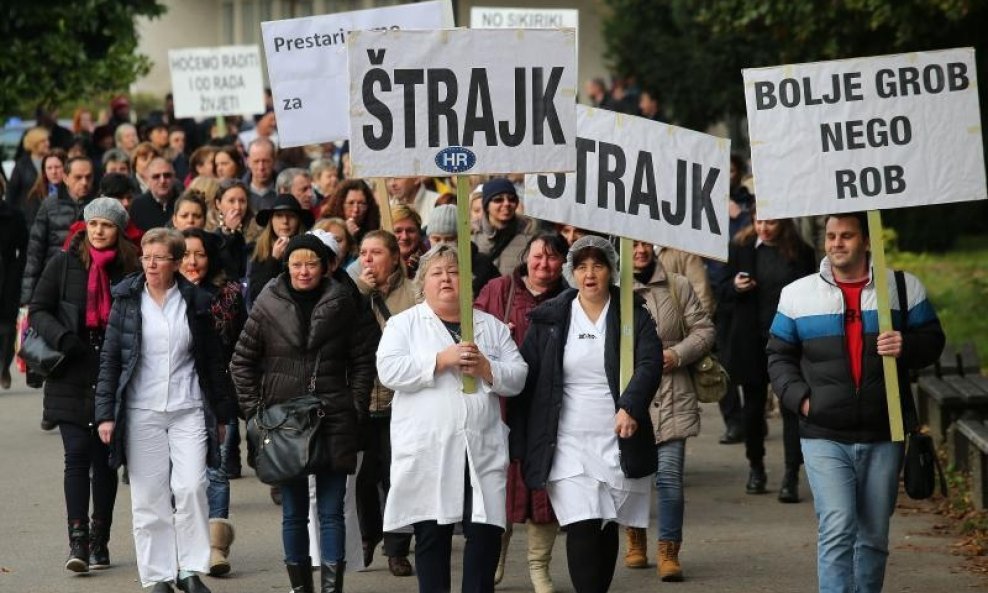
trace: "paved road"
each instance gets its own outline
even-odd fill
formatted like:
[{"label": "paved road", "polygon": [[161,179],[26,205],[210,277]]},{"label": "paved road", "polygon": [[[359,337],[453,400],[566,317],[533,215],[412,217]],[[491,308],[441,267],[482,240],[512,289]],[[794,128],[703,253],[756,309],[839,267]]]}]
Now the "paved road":
[{"label": "paved road", "polygon": [[[722,426],[714,406],[704,406],[704,433],[689,443],[687,454],[687,511],[682,559],[687,581],[680,584],[660,584],[653,569],[629,571],[619,563],[612,592],[655,591],[746,593],[765,592],[791,593],[815,591],[815,523],[811,502],[783,506],[772,495],[750,496],[744,495],[745,468],[742,446],[721,446],[715,442]],[[110,547],[114,566],[108,570],[84,576],[68,574],[63,568],[67,546],[61,481],[62,451],[58,432],[40,431],[41,392],[26,389],[18,375],[12,390],[0,393],[0,581],[0,593],[59,593],[70,592],[133,593],[140,592],[130,531],[130,503],[128,486],[121,485]],[[232,483],[233,517],[238,532],[231,559],[234,569],[228,578],[206,580],[215,593],[285,592],[288,588],[281,562],[280,511],[270,503],[266,487],[249,475]],[[930,534],[937,517],[915,510],[916,504],[906,503],[893,520],[892,548],[885,591],[939,593],[988,590],[988,581],[960,570],[961,559],[950,554],[951,538]],[[347,574],[347,592],[415,591],[415,580],[391,577],[379,556],[369,572]],[[519,529],[511,546],[506,577],[497,590],[504,593],[529,591],[523,529]],[[776,487],[781,473],[781,424],[773,419],[768,445],[770,487]],[[566,571],[564,538],[558,539],[552,571],[559,593],[572,592]],[[459,539],[453,553],[461,551]]]}]

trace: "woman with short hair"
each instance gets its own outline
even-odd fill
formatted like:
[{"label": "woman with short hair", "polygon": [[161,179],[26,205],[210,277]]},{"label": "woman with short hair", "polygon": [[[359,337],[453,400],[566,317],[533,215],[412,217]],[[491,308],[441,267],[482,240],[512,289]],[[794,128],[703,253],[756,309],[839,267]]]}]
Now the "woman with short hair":
[{"label": "woman with short hair", "polygon": [[[474,310],[474,342],[463,341],[459,297],[459,269],[456,248],[446,244],[434,247],[423,256],[416,280],[421,288],[423,303],[389,318],[377,354],[377,371],[382,385],[395,391],[390,432],[392,447],[391,484],[384,515],[384,531],[392,531],[410,525],[414,527],[416,566],[420,593],[437,593],[451,591],[450,560],[454,524],[461,522],[465,539],[462,591],[473,593],[493,593],[501,536],[505,523],[505,486],[508,457],[507,429],[501,420],[499,396],[515,396],[524,385],[527,369],[505,324],[480,310]],[[476,393],[463,393],[462,382],[465,375],[475,378]]]},{"label": "woman with short hair", "polygon": [[[330,466],[315,472],[320,539],[322,593],[342,593],[345,569],[345,529],[343,516],[346,476],[356,470],[360,420],[366,415],[368,395],[374,378],[373,354],[380,334],[369,313],[343,283],[327,276],[331,252],[318,237],[306,234],[294,237],[285,248],[286,269],[258,296],[235,348],[230,368],[240,399],[241,410],[249,423],[260,407],[287,401],[311,392],[322,400],[323,434],[331,456]],[[313,592],[308,533],[309,489],[306,475],[281,483],[283,520],[282,531],[286,567],[294,593]]]},{"label": "woman with short hair", "polygon": [[263,229],[254,245],[249,267],[248,288],[249,302],[253,303],[269,281],[281,274],[285,268],[284,254],[288,244],[293,237],[304,233],[312,226],[313,216],[309,211],[301,207],[298,201],[289,194],[280,194],[270,208],[259,212],[256,217],[257,224]]},{"label": "woman with short hair", "polygon": [[114,300],[102,350],[96,400],[96,421],[101,440],[110,446],[110,467],[128,466],[138,569],[142,585],[157,593],[169,593],[173,582],[185,593],[209,593],[199,576],[209,571],[210,550],[206,468],[220,465],[219,447],[227,421],[237,413],[232,387],[222,361],[222,350],[214,328],[209,295],[177,273],[186,249],[184,236],[174,229],[154,228],[142,236],[142,273],[133,274],[112,289]]}]

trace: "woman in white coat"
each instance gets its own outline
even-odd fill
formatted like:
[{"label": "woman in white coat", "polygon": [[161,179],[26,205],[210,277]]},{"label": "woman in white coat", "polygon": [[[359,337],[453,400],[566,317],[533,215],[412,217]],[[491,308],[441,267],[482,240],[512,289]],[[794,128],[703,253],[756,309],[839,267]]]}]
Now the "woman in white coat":
[{"label": "woman in white coat", "polygon": [[[465,541],[462,592],[487,593],[494,591],[494,577],[505,520],[505,489],[508,460],[507,428],[501,421],[498,396],[515,396],[524,386],[527,368],[505,324],[480,310],[474,310],[474,343],[460,340],[459,277],[456,249],[449,245],[438,245],[422,257],[416,280],[423,291],[424,302],[388,319],[377,353],[377,365],[380,383],[395,391],[392,407],[391,433],[392,445],[391,485],[385,509],[384,531],[392,531],[412,524],[416,539],[415,559],[420,593],[450,592],[450,555],[454,523],[462,522]],[[463,374],[477,378],[477,393],[464,394],[461,384]]]}]

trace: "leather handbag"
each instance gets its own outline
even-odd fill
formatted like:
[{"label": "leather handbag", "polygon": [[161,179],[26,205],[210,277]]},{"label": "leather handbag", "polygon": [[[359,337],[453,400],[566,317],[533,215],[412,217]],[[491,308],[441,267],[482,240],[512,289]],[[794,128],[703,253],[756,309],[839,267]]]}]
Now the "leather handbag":
[{"label": "leather handbag", "polygon": [[[65,358],[65,354],[48,344],[35,328],[28,326],[21,340],[18,356],[22,359],[30,370],[44,378],[48,377],[57,370]],[[64,301],[64,293],[67,275],[67,258],[63,257],[61,284],[60,306],[58,315],[60,320],[70,331],[74,331],[78,320],[74,313],[75,308]]]},{"label": "leather handbag", "polygon": [[45,378],[51,375],[65,359],[65,354],[51,347],[33,327],[28,327],[22,340],[20,350],[18,354],[24,361],[30,370]]},{"label": "leather handbag", "polygon": [[947,496],[947,489],[945,477],[936,452],[934,442],[931,436],[923,432],[914,432],[907,435],[904,465],[903,470],[903,483],[906,494],[912,499],[921,500],[929,498],[934,494],[938,481],[942,496]]},{"label": "leather handbag", "polygon": [[322,400],[315,394],[315,384],[319,361],[317,356],[307,392],[301,396],[269,406],[261,405],[255,415],[247,423],[247,437],[256,452],[255,470],[259,480],[267,484],[277,484],[318,472],[331,466],[331,457],[328,439],[324,433],[326,429]]},{"label": "leather handbag", "polygon": [[[721,364],[714,354],[708,353],[695,362],[688,366],[688,369],[697,399],[703,403],[715,403],[720,401],[727,392],[729,381],[729,376],[726,370]],[[679,301],[671,282],[668,282],[669,294],[679,314],[679,320],[683,340],[688,334],[685,322],[685,312]]]}]

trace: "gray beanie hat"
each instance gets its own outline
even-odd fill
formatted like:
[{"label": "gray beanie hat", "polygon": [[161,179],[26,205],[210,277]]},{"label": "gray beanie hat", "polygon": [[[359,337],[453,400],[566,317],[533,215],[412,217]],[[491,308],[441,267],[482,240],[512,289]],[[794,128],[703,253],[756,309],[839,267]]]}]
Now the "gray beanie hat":
[{"label": "gray beanie hat", "polygon": [[606,239],[596,235],[586,235],[573,243],[568,251],[563,268],[563,275],[570,286],[577,286],[573,274],[573,254],[587,247],[597,248],[603,252],[607,259],[607,263],[610,269],[610,280],[611,284],[617,285],[619,280],[619,260],[617,252],[612,244]]},{"label": "gray beanie hat", "polygon": [[84,209],[83,215],[84,221],[88,223],[91,219],[100,218],[111,221],[122,231],[126,229],[129,219],[128,213],[119,200],[111,197],[101,196],[91,201]]},{"label": "gray beanie hat", "polygon": [[447,205],[436,206],[429,215],[429,223],[427,229],[428,234],[443,235],[458,235],[457,221],[458,221],[456,205],[447,204]]}]

